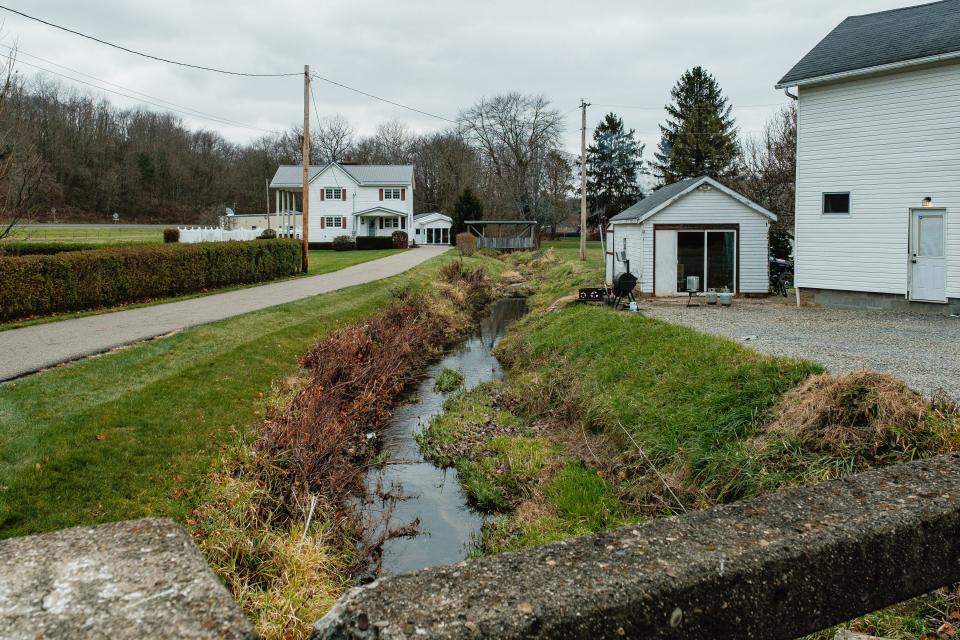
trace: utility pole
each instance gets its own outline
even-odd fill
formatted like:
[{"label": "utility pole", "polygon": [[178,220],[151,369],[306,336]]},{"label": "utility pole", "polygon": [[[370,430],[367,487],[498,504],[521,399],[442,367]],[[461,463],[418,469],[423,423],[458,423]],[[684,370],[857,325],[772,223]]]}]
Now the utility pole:
[{"label": "utility pole", "polygon": [[586,136],[586,109],[590,104],[581,99],[582,120],[581,137],[581,209],[580,224],[581,228],[580,235],[580,260],[585,262],[586,258],[587,209],[587,194],[586,190],[587,184]]},{"label": "utility pole", "polygon": [[[310,92],[310,65],[304,65],[304,115],[302,152],[303,158],[302,199],[302,271],[307,274],[309,267],[309,243],[308,239],[309,231],[309,167],[310,151],[309,114]],[[294,232],[295,230],[295,215],[294,217]]]}]

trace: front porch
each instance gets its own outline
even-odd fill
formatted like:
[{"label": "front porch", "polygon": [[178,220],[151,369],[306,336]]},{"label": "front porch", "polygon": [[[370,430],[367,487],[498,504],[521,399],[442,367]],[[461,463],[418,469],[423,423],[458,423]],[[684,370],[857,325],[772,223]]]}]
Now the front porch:
[{"label": "front porch", "polygon": [[358,236],[378,237],[376,236],[389,237],[396,231],[403,231],[409,234],[407,216],[406,214],[382,207],[378,207],[353,214],[356,220],[355,233]]}]

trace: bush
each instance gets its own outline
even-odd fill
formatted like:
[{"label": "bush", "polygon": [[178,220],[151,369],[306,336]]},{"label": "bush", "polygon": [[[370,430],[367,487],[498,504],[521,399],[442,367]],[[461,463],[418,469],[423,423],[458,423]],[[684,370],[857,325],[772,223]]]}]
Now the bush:
[{"label": "bush", "polygon": [[351,236],[343,235],[335,238],[332,243],[333,250],[338,251],[349,251],[357,248],[356,244]]},{"label": "bush", "polygon": [[258,239],[277,239],[277,231],[271,228],[268,228],[263,230],[261,234],[258,237]]},{"label": "bush", "polygon": [[357,236],[356,241],[356,248],[360,250],[389,249],[393,248],[393,241],[391,237],[383,236]]},{"label": "bush", "polygon": [[475,236],[468,232],[464,232],[456,235],[456,246],[458,251],[461,256],[471,256],[476,252],[477,241]]},{"label": "bush", "polygon": [[0,271],[4,276],[0,281],[0,320],[4,320],[137,302],[149,299],[180,295],[228,285],[259,282],[295,274],[301,268],[301,244],[295,241],[283,240],[267,240],[260,242],[235,242],[128,246],[46,255],[0,257]]},{"label": "bush", "polygon": [[52,255],[65,252],[95,250],[140,245],[145,243],[127,242],[106,244],[102,243],[68,242],[5,242],[0,244],[0,255],[14,256],[19,255],[23,256],[30,255]]},{"label": "bush", "polygon": [[178,228],[164,228],[163,231],[163,237],[164,243],[175,243],[179,242],[180,238],[180,232]]},{"label": "bush", "polygon": [[408,247],[408,236],[406,232],[398,230],[393,232],[391,236],[392,243],[392,247],[398,249],[404,249]]}]

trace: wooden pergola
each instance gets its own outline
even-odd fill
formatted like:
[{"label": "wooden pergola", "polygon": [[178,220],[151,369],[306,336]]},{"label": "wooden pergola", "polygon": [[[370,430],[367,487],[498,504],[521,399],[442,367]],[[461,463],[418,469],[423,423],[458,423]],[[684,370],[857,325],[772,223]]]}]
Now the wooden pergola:
[{"label": "wooden pergola", "polygon": [[[469,220],[464,222],[470,232],[477,236],[477,248],[486,248],[498,250],[526,250],[536,248],[538,243],[538,222],[529,220]],[[495,226],[498,233],[494,235],[488,235],[487,231],[489,226]],[[507,230],[506,236],[499,233],[505,229]]]}]

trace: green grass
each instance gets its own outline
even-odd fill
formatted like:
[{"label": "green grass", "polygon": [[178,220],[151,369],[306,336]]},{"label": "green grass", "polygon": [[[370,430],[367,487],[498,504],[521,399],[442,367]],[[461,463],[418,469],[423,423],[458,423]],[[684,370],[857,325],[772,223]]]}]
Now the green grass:
[{"label": "green grass", "polygon": [[[223,446],[255,424],[272,381],[297,371],[297,358],[315,341],[342,324],[366,317],[386,304],[394,287],[422,284],[434,279],[440,266],[452,258],[443,256],[391,279],[319,296],[214,323],[0,385],[0,537],[29,534],[72,526],[145,516],[168,516],[183,521],[194,505],[194,492]],[[477,264],[491,261],[477,258],[469,260]]]},{"label": "green grass", "polygon": [[140,242],[145,243],[163,243],[162,233],[163,227],[98,227],[93,225],[80,227],[62,227],[51,225],[35,225],[16,229],[13,239],[18,242],[83,242],[107,244]]},{"label": "green grass", "polygon": [[[31,318],[0,323],[0,331],[2,331],[64,320],[145,307],[201,297],[209,295],[270,284],[270,282],[261,282],[220,288],[178,296],[158,299],[116,307],[109,307]],[[309,276],[319,275],[396,254],[402,251],[398,249],[378,249],[361,251],[339,252],[328,250],[310,250],[309,255]],[[291,278],[302,278],[304,274],[299,274]],[[272,281],[277,282],[288,278]]]},{"label": "green grass", "polygon": [[314,250],[309,251],[309,275],[316,275],[336,271],[344,268],[400,253],[403,249],[378,249],[374,250],[352,251]]},{"label": "green grass", "polygon": [[434,390],[443,393],[449,393],[461,387],[464,383],[464,377],[461,372],[448,368],[444,368],[436,377],[434,386]]}]

